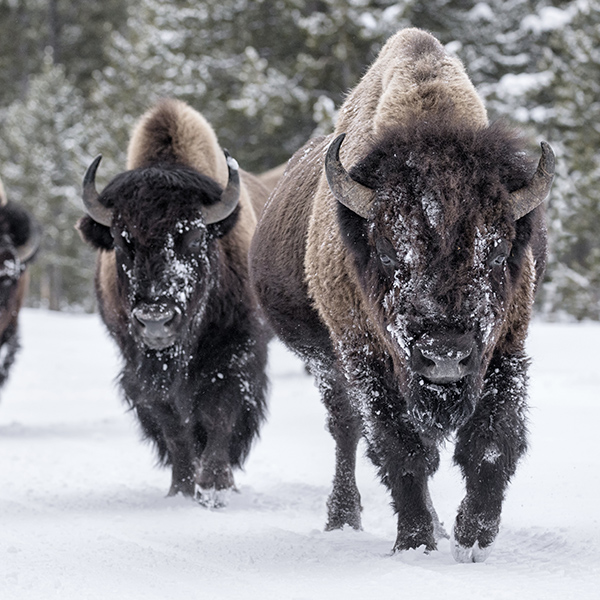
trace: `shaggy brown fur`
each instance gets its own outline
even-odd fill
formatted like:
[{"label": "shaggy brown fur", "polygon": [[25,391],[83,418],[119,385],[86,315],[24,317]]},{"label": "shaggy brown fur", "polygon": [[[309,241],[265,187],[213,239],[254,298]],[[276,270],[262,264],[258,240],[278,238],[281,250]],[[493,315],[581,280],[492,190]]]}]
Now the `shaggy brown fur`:
[{"label": "shaggy brown fur", "polygon": [[[397,551],[422,545],[431,551],[443,532],[429,498],[427,480],[439,466],[438,443],[452,431],[457,437],[455,459],[463,471],[468,489],[453,530],[453,552],[457,560],[485,560],[498,530],[503,493],[526,446],[525,408],[527,367],[524,345],[535,289],[544,270],[546,245],[542,206],[515,221],[513,192],[529,187],[534,167],[524,154],[524,140],[505,126],[488,124],[486,112],[459,60],[448,56],[432,35],[409,28],[393,36],[341,108],[334,135],[313,140],[295,154],[263,212],[251,248],[251,273],[257,294],[276,333],[306,361],[316,377],[329,414],[329,428],[336,442],[336,472],[328,506],[328,528],[360,525],[360,499],[354,475],[356,445],[361,431],[367,441],[369,454],[391,492],[398,519]],[[334,198],[323,167],[326,149],[341,132],[346,134],[339,156],[353,180],[372,192],[373,202],[367,218]]]},{"label": "shaggy brown fur", "polygon": [[241,170],[239,203],[229,215],[214,222],[203,219],[203,208],[218,204],[228,183],[228,164],[212,128],[201,115],[183,102],[165,99],[143,116],[134,131],[128,148],[127,171],[114,178],[101,193],[96,202],[112,210],[110,228],[86,216],[78,224],[82,237],[99,251],[96,278],[96,289],[102,318],[126,360],[120,381],[127,401],[136,412],[145,436],[155,444],[161,461],[172,466],[171,494],[195,495],[203,504],[220,506],[225,502],[224,493],[234,488],[232,468],[242,466],[265,415],[266,346],[270,333],[261,318],[248,282],[248,250],[258,214],[267,199],[268,190],[253,176]]}]

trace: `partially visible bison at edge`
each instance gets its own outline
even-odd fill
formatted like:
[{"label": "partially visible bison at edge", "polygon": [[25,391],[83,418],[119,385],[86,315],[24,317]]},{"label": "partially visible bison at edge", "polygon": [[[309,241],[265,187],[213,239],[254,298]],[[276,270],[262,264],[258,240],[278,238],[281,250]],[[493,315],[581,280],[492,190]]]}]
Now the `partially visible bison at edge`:
[{"label": "partially visible bison at edge", "polygon": [[546,240],[543,203],[549,193],[554,171],[554,155],[544,142],[538,167],[526,157],[526,142],[506,125],[489,124],[485,109],[459,61],[447,55],[438,40],[421,30],[407,29],[394,35],[340,109],[335,133],[310,141],[293,156],[284,175],[264,210],[251,247],[251,278],[274,331],[303,358],[315,376],[329,414],[328,427],[336,443],[336,469],[328,506],[327,529],[361,526],[361,502],[355,479],[356,447],[361,433],[366,438],[368,453],[390,491],[397,516],[396,551],[422,547],[428,553],[445,534],[431,502],[427,481],[439,467],[439,444],[455,434],[454,459],[465,477],[466,491],[453,527],[451,548],[457,562],[484,561],[498,532],[504,492],[526,447],[526,398],[528,359],[524,347],[535,292],[545,268]]},{"label": "partially visible bison at edge", "polygon": [[252,175],[238,169],[236,161],[220,148],[214,131],[201,115],[180,100],[164,100],[142,116],[129,143],[126,172],[119,174],[99,193],[96,188],[95,176],[100,156],[89,167],[84,178],[83,198],[87,213],[78,224],[82,237],[99,251],[95,283],[101,316],[125,359],[120,381],[126,400],[136,413],[146,438],[155,443],[161,463],[172,466],[171,496],[178,493],[196,498],[203,506],[225,506],[229,491],[234,490],[233,468],[241,467],[265,417],[266,358],[269,333],[249,287],[248,250],[258,214],[269,193]]},{"label": "partially visible bison at edge", "polygon": [[19,347],[18,324],[18,316],[25,297],[29,276],[27,270],[28,263],[33,259],[38,249],[41,237],[39,226],[25,209],[8,200],[1,180],[0,183],[0,387],[5,383]]}]

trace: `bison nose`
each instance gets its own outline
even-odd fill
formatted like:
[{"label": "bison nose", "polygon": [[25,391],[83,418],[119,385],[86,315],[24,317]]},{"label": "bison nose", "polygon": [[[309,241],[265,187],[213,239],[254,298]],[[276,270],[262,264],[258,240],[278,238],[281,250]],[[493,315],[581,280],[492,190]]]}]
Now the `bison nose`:
[{"label": "bison nose", "polygon": [[423,336],[414,344],[411,356],[412,368],[419,375],[434,383],[442,384],[456,382],[475,371],[477,362],[476,357],[477,351],[473,337],[468,334],[453,334],[441,333],[439,334],[427,334]]},{"label": "bison nose", "polygon": [[138,333],[145,344],[154,349],[160,349],[172,345],[175,340],[176,331],[180,318],[180,314],[175,307],[164,304],[144,304],[135,308],[132,312],[134,320],[134,325]]}]

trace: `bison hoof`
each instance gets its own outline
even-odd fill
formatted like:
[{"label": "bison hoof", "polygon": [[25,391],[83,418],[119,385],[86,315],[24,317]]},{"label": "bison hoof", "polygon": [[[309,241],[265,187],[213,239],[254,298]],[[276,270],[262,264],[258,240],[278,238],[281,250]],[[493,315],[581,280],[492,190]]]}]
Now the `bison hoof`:
[{"label": "bison hoof", "polygon": [[453,558],[460,563],[475,563],[484,562],[490,554],[492,549],[492,545],[482,548],[477,541],[472,547],[466,547],[462,545],[452,536],[451,543],[451,549]]},{"label": "bison hoof", "polygon": [[356,489],[355,493],[350,493],[341,497],[336,492],[332,492],[327,502],[328,514],[328,519],[324,530],[329,531],[343,528],[346,524],[356,530],[361,530],[361,513],[362,509],[360,501],[360,495]]},{"label": "bison hoof", "polygon": [[436,514],[434,519],[430,511],[423,507],[423,510],[410,513],[398,513],[398,522],[397,537],[393,548],[393,552],[409,550],[415,550],[423,548],[426,553],[437,550],[436,537],[436,522],[439,527],[437,531],[439,533],[440,524]]},{"label": "bison hoof", "polygon": [[452,531],[451,546],[453,556],[457,562],[482,562],[486,560],[491,552],[493,543],[498,533],[500,524],[500,514],[488,514],[476,513],[470,510],[468,501],[464,500],[460,508]]},{"label": "bison hoof", "polygon": [[226,507],[228,505],[231,493],[233,488],[221,489],[217,490],[216,488],[204,489],[196,485],[195,496],[196,501],[202,506],[209,509],[217,509]]},{"label": "bison hoof", "polygon": [[171,486],[167,495],[167,497],[172,497],[181,494],[187,497],[193,497],[195,492],[194,489],[194,484],[191,479],[181,480],[177,480],[173,479]]},{"label": "bison hoof", "polygon": [[[404,536],[398,535],[392,551],[393,553],[411,550],[421,550],[426,554],[437,550],[437,546],[432,536],[423,536],[418,535],[410,536]],[[427,539],[422,539],[424,537]]]}]

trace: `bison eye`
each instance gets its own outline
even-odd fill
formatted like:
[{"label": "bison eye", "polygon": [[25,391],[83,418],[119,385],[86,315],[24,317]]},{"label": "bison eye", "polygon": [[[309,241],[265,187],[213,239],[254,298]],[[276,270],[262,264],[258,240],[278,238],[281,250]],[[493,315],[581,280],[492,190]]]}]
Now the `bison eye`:
[{"label": "bison eye", "polygon": [[510,253],[510,244],[505,241],[501,241],[494,249],[489,258],[488,263],[492,268],[497,267],[503,266],[506,262]]},{"label": "bison eye", "polygon": [[184,244],[185,250],[191,253],[197,253],[201,251],[204,245],[205,238],[202,231],[194,231],[187,234],[184,239]]},{"label": "bison eye", "polygon": [[385,266],[392,266],[394,263],[394,261],[389,255],[385,254],[381,254],[379,255],[381,263]]},{"label": "bison eye", "polygon": [[129,241],[124,236],[118,235],[113,236],[114,242],[115,250],[121,259],[131,260],[132,256],[132,250]]},{"label": "bison eye", "polygon": [[384,238],[377,240],[376,249],[380,260],[383,266],[389,268],[394,266],[398,263],[396,254],[394,249],[390,241]]}]

